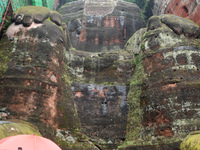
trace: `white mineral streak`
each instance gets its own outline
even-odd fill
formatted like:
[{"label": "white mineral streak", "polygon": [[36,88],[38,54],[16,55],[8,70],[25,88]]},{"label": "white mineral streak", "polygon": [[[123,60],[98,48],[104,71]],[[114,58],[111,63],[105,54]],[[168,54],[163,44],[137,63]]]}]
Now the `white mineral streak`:
[{"label": "white mineral streak", "polygon": [[124,23],[125,17],[124,16],[120,16],[120,23],[122,30],[124,27]]},{"label": "white mineral streak", "polygon": [[153,15],[157,15],[164,14],[166,9],[168,5],[171,0],[154,0],[154,4],[155,2],[153,10]]},{"label": "white mineral streak", "polygon": [[[175,37],[174,37],[170,35],[168,34],[170,33],[164,33],[166,32],[162,33],[163,32],[159,33],[157,38],[156,38],[153,40],[157,43],[159,43],[160,47],[168,47],[170,45],[174,45],[178,43],[182,42],[182,39]],[[152,44],[148,42],[152,42],[150,41],[146,41],[144,44],[146,50],[150,49],[149,44]]]},{"label": "white mineral streak", "polygon": [[[190,69],[197,70],[197,67],[195,66],[193,61],[192,60],[192,54],[196,54],[196,55],[200,56],[200,52],[191,50],[181,50],[179,51],[173,51],[165,53],[163,53],[164,59],[168,59],[169,57],[173,57],[173,58],[175,61],[175,66],[172,67],[172,69]],[[183,54],[185,55],[187,59],[187,63],[186,65],[182,65],[178,64],[177,60],[176,59],[178,55],[181,55],[179,54]]]}]

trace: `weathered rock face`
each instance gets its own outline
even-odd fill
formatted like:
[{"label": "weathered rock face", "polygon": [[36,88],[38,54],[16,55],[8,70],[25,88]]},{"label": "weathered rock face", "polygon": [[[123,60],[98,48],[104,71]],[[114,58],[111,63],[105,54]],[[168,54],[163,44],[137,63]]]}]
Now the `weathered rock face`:
[{"label": "weathered rock face", "polygon": [[74,99],[77,107],[78,115],[81,121],[82,131],[90,137],[93,142],[103,149],[112,149],[121,143],[125,138],[126,126],[128,110],[128,106],[126,97],[129,89],[129,84],[131,77],[132,69],[132,58],[129,53],[125,52],[99,53],[92,53],[74,50],[73,49],[68,66],[68,70],[73,82],[72,86],[72,90],[74,93],[75,99]]},{"label": "weathered rock face", "polygon": [[[87,84],[73,84],[72,88],[75,94],[75,101],[77,105],[78,112],[82,127],[82,131],[91,137],[93,141],[97,143],[101,147],[106,147],[106,149],[110,148],[115,147],[116,143],[121,143],[125,139],[126,131],[126,126],[128,109],[127,98],[126,99],[128,88],[127,90],[127,86],[118,85],[112,86],[105,85]],[[100,140],[103,138],[104,142]]]},{"label": "weathered rock face", "polygon": [[200,99],[198,98],[199,84],[199,63],[200,51],[199,38],[198,40],[200,27],[193,22],[187,19],[172,15],[162,15],[160,16],[155,16],[151,17],[148,23],[146,33],[144,28],[134,35],[133,40],[142,35],[141,41],[139,41],[138,49],[133,49],[133,53],[135,53],[135,64],[136,66],[134,75],[132,80],[129,95],[128,93],[129,111],[127,133],[127,141],[132,143],[132,148],[149,149],[179,149],[180,143],[187,134],[191,131],[200,130],[199,109],[199,105]]},{"label": "weathered rock face", "polygon": [[[115,48],[117,47],[110,47],[111,53],[104,52],[96,53],[86,52],[74,50],[67,50],[70,45],[69,38],[67,37],[65,28],[61,27],[61,17],[57,12],[52,12],[46,8],[36,7],[24,7],[15,12],[13,19],[14,23],[8,28],[7,34],[9,41],[6,36],[2,40],[1,54],[0,91],[1,95],[0,107],[1,117],[5,119],[12,118],[27,120],[36,124],[43,135],[53,138],[56,136],[60,139],[55,139],[58,144],[62,145],[62,149],[77,149],[81,147],[87,149],[95,149],[94,144],[88,144],[87,138],[81,134],[77,134],[80,128],[80,124],[74,104],[73,96],[69,87],[72,80],[74,85],[71,88],[74,93],[76,103],[79,116],[82,122],[83,131],[89,134],[93,141],[102,147],[107,149],[109,144],[111,149],[124,140],[125,136],[128,105],[126,101],[126,97],[129,87],[128,85],[131,77],[132,63],[132,56],[128,53]],[[141,17],[139,11],[135,17],[139,19],[135,26],[128,24],[132,21],[126,19],[132,16],[122,10],[127,16],[120,16],[120,14],[115,8],[122,9],[121,7],[108,6],[106,14],[111,12],[115,12],[116,21],[119,14],[122,22],[120,27],[126,37],[132,34],[144,24],[140,21]],[[107,31],[117,29],[112,21],[106,25]],[[94,12],[91,5],[86,5],[88,13]],[[129,7],[139,10],[134,4]],[[125,5],[130,3],[117,2],[121,5]],[[76,145],[79,140],[84,142]],[[85,121],[95,120],[90,123]],[[97,48],[97,52],[103,50]],[[78,90],[82,88],[83,86],[85,90]],[[53,132],[57,128],[57,133]],[[75,138],[71,135],[76,134]],[[84,116],[83,112],[88,116]],[[100,7],[99,11],[102,13]],[[129,28],[131,29],[125,32]]]},{"label": "weathered rock face", "polygon": [[[61,89],[66,91],[66,86],[63,81],[63,75],[65,71],[64,65],[63,52],[65,43],[64,33],[61,28],[59,23],[55,21],[58,25],[57,25],[52,21],[45,20],[45,18],[53,17],[53,13],[50,17],[50,10],[46,11],[41,7],[25,7],[18,10],[14,15],[15,22],[7,29],[7,36],[12,40],[12,44],[5,39],[2,43],[4,44],[2,50],[5,50],[9,52],[9,63],[4,65],[8,67],[6,68],[1,76],[1,107],[5,107],[11,111],[10,116],[16,117],[16,115],[25,119],[30,119],[37,120],[37,119],[57,128],[61,125],[59,121],[58,117],[64,113],[58,108],[59,103],[63,103],[62,100],[66,98],[62,93]],[[29,24],[28,15],[21,19],[20,15],[26,9],[30,9],[34,12],[35,9],[42,9],[46,12],[44,19],[40,23],[30,22]],[[54,16],[60,16],[56,12]],[[74,112],[72,108],[71,110],[70,114]],[[34,13],[32,13],[31,17],[34,17]],[[35,20],[37,19],[37,15],[35,15]],[[51,38],[53,34],[55,38]],[[73,102],[68,101],[73,105]],[[73,129],[73,124],[70,125]],[[57,20],[60,17],[56,17]]]},{"label": "weathered rock face", "polygon": [[200,4],[198,0],[154,0],[155,3],[153,13],[154,11],[154,15],[167,14],[172,14],[186,18],[193,20],[196,24],[200,25],[200,20],[198,19],[199,17]]},{"label": "weathered rock face", "polygon": [[129,85],[133,69],[132,66],[132,55],[129,53],[124,51],[123,48],[127,40],[139,29],[145,25],[142,21],[141,12],[137,5],[121,1],[113,1],[109,0],[103,1],[96,0],[90,1],[84,1],[86,2],[81,1],[65,4],[59,11],[62,15],[68,27],[72,44],[77,50],[70,50],[69,57],[68,70],[73,82],[72,89],[74,91],[75,101],[82,127],[82,131],[88,135],[91,139],[97,145],[103,149],[115,149],[125,138],[127,114],[128,112],[128,106],[126,97],[129,89]]},{"label": "weathered rock face", "polygon": [[113,50],[122,50],[124,45],[131,36],[136,31],[145,25],[142,21],[141,14],[139,7],[133,3],[129,3],[121,1],[114,0],[114,1],[109,0],[105,1],[91,1],[87,0],[84,2],[80,1],[64,5],[60,10],[60,12],[69,29],[70,35],[72,41],[72,45],[79,50],[93,52],[97,52]]},{"label": "weathered rock face", "polygon": [[[68,149],[79,149],[80,147],[84,149],[95,149],[94,145],[88,143],[87,138],[83,135],[78,133],[80,130],[80,123],[74,103],[72,93],[70,89],[70,82],[67,73],[67,59],[65,54],[68,51],[66,47],[67,45],[65,31],[61,26],[61,16],[57,13],[46,9],[42,7],[31,7],[33,6],[21,8],[15,12],[13,19],[14,23],[7,29],[7,35],[1,40],[0,57],[1,57],[0,62],[1,67],[0,72],[0,111],[1,119],[6,119],[15,118],[25,120],[34,123],[39,129],[42,135],[51,139],[58,143],[63,150]],[[81,144],[76,140],[82,140]]]},{"label": "weathered rock face", "polygon": [[30,123],[19,120],[14,120],[10,121],[0,121],[0,139],[7,138],[5,137],[21,134],[34,134],[40,136],[41,136],[41,135],[38,130],[37,127],[36,127],[31,124]]},{"label": "weathered rock face", "polygon": [[156,15],[164,14],[166,9],[166,8],[171,0],[154,0],[154,5],[153,14]]},{"label": "weathered rock face", "polygon": [[[126,40],[138,29],[143,26],[139,9],[136,5],[124,2],[108,1],[102,3],[97,1],[93,2],[86,1],[85,3],[79,1],[70,4],[74,10],[69,12],[76,12],[75,16],[71,15],[72,19],[68,22],[72,43],[78,41],[75,47],[79,47],[81,51],[75,50],[68,50],[70,43],[66,33],[66,28],[61,27],[61,16],[55,12],[51,12],[48,8],[34,7],[24,7],[15,12],[13,19],[14,23],[8,28],[7,34],[9,41],[6,36],[2,41],[1,55],[0,86],[1,100],[0,105],[1,117],[5,119],[12,118],[17,118],[34,122],[38,125],[40,130],[43,135],[48,132],[46,126],[51,128],[50,132],[57,128],[56,135],[52,133],[47,136],[55,136],[60,138],[57,143],[61,144],[63,149],[78,148],[78,147],[94,149],[94,145],[90,144],[82,134],[78,135],[74,139],[71,133],[79,131],[80,125],[79,118],[81,121],[83,131],[89,135],[92,141],[104,149],[110,148],[114,148],[124,140],[125,136],[128,105],[126,100],[132,69],[132,56],[128,53],[121,50]],[[77,19],[77,9],[81,11],[82,19]],[[79,40],[85,37],[84,32],[88,31],[87,41]],[[69,142],[73,143],[79,140],[84,142],[77,145],[69,144]],[[72,80],[73,82],[71,89],[74,93],[75,99],[74,99],[69,87]],[[75,100],[79,117],[78,119],[73,99]],[[113,52],[102,52],[102,50],[110,50]],[[84,3],[84,9],[80,8]],[[98,10],[96,15],[94,10]],[[95,42],[91,39],[95,38]]]}]

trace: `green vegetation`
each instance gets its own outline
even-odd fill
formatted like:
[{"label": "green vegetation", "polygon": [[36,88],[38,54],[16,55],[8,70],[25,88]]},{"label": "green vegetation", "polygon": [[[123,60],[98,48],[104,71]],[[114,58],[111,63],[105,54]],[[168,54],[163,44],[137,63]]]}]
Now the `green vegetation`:
[{"label": "green vegetation", "polygon": [[133,145],[137,143],[136,141],[138,140],[140,131],[141,131],[142,126],[141,121],[141,115],[140,100],[140,96],[142,92],[142,85],[144,77],[144,70],[142,62],[142,51],[140,54],[135,56],[135,58],[132,64],[136,66],[134,76],[133,74],[132,80],[130,84],[130,91],[129,91],[127,99],[128,99],[129,106],[128,123],[127,128],[126,141],[118,148],[123,148],[128,146],[129,145]]},{"label": "green vegetation", "polygon": [[130,84],[130,90],[128,96],[129,109],[128,120],[129,123],[127,127],[127,141],[133,141],[137,139],[140,131],[141,129],[141,117],[140,100],[140,96],[142,92],[142,88],[141,86],[143,82],[144,72],[144,70],[142,62],[142,51],[140,54],[135,57],[135,59],[134,64],[136,65],[135,72],[133,76],[132,80]]},{"label": "green vegetation", "polygon": [[7,16],[4,22],[0,35],[0,40],[1,38],[6,31],[9,26],[12,22],[11,20],[11,16]]},{"label": "green vegetation", "polygon": [[199,141],[200,137],[200,131],[194,131],[190,133],[183,141],[180,146],[180,149],[183,150],[188,150],[186,149],[194,150],[198,150],[200,146],[200,139]]},{"label": "green vegetation", "polygon": [[146,0],[146,2],[142,10],[142,13],[144,18],[143,18],[145,21],[146,23],[148,20],[153,14],[152,10],[154,5],[154,1],[152,0]]},{"label": "green vegetation", "polygon": [[143,8],[144,7],[147,0],[126,0],[124,1],[135,3],[141,8]]},{"label": "green vegetation", "polygon": [[154,0],[124,0],[130,2],[135,3],[139,6],[142,11],[142,14],[144,22],[146,23],[148,20],[153,14],[152,10],[154,5]]},{"label": "green vegetation", "polygon": [[40,136],[41,136],[41,135],[36,127],[31,124],[27,122],[16,120],[14,121],[16,122],[8,123],[7,123],[0,125],[0,139],[2,139],[6,137],[20,134],[34,134]]},{"label": "green vegetation", "polygon": [[6,39],[2,39],[4,40],[1,40],[0,49],[0,75],[1,77],[6,70],[8,66],[8,64],[11,60],[11,52],[10,41]]},{"label": "green vegetation", "polygon": [[1,57],[0,64],[0,75],[1,75],[6,71],[7,67],[7,62],[9,61],[9,57],[10,56],[6,55],[6,50],[2,50],[1,52],[0,50],[0,59]]}]

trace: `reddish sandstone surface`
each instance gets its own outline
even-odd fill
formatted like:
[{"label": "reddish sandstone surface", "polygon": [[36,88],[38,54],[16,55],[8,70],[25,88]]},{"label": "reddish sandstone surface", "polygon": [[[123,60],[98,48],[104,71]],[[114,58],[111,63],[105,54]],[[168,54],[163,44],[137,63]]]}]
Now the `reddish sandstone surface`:
[{"label": "reddish sandstone surface", "polygon": [[88,1],[90,0],[84,2],[80,1],[74,3],[70,3],[65,5],[60,9],[60,13],[61,13],[69,29],[70,35],[72,42],[72,44],[76,49],[84,51],[95,52],[107,51],[115,49],[116,50],[122,50],[127,40],[140,28],[144,26],[144,24],[141,17],[141,13],[139,7],[135,4],[122,1],[110,1],[112,0],[104,1]]},{"label": "reddish sandstone surface", "polygon": [[[113,149],[117,143],[121,143],[121,140],[125,138],[127,121],[128,105],[126,99],[128,88],[127,86],[116,85],[114,86],[103,85],[93,84],[73,84],[72,88],[75,95],[75,102],[77,106],[77,109],[82,126],[82,131],[94,139],[98,139],[100,138],[106,141],[110,141],[110,150],[113,146]],[[102,143],[98,140],[98,144],[102,146],[108,143]]]},{"label": "reddish sandstone surface", "polygon": [[[128,53],[124,52],[100,53],[95,53],[73,50],[73,56],[69,66],[68,70],[71,76],[73,83],[71,87],[75,97],[74,101],[75,101],[77,110],[81,123],[82,131],[88,135],[92,140],[97,142],[96,144],[103,149],[113,149],[117,147],[122,142],[126,135],[126,128],[128,109],[127,98],[127,94],[129,89],[129,85],[131,77],[132,63],[132,56]],[[101,142],[104,140],[105,142]]]},{"label": "reddish sandstone surface", "polygon": [[[124,46],[125,42],[135,31],[143,26],[139,8],[134,4],[119,2],[118,5],[112,5],[111,9],[114,14],[107,15],[110,11],[102,16],[89,16],[85,15],[82,19],[78,19],[70,13],[70,16],[76,18],[75,22],[70,21],[69,27],[72,43],[76,42],[77,37],[81,51],[75,50],[68,52],[70,40],[65,34],[65,29],[61,28],[60,16],[56,13],[49,13],[49,10],[42,15],[42,19],[36,15],[37,11],[32,14],[27,14],[31,19],[23,19],[24,8],[15,14],[15,19],[13,24],[8,28],[7,35],[11,41],[5,39],[8,37],[3,38],[2,59],[4,65],[0,75],[0,111],[2,110],[2,118],[6,119],[11,118],[17,118],[33,122],[37,125],[43,133],[48,132],[48,127],[52,127],[50,136],[54,137],[52,130],[57,129],[63,131],[59,135],[67,139],[68,131],[77,132],[80,128],[79,118],[80,118],[83,131],[95,142],[103,149],[113,149],[123,141],[125,137],[128,108],[126,97],[129,87],[128,85],[131,77],[132,63],[132,55],[123,51],[118,51]],[[71,7],[75,13],[83,12],[82,5],[77,4],[83,3],[81,1],[69,4],[77,7]],[[74,93],[74,98],[68,85],[73,81],[72,89]],[[113,51],[111,53],[101,52],[104,49]],[[92,12],[91,6],[86,12]],[[41,19],[39,22],[34,22],[35,19]],[[91,53],[91,51],[100,52],[102,53]],[[100,14],[103,10],[99,7]],[[76,102],[76,108],[73,102]],[[55,17],[49,16],[53,14]],[[90,91],[92,86],[92,92]]]},{"label": "reddish sandstone surface", "polygon": [[157,1],[159,0],[154,0],[155,5],[154,8],[154,15],[167,14],[173,14],[182,17],[190,19],[196,23],[196,24],[200,25],[200,20],[197,18],[199,18],[200,4],[198,0],[165,0]]},{"label": "reddish sandstone surface", "polygon": [[74,91],[75,101],[79,117],[81,121],[82,129],[101,149],[115,149],[125,139],[128,107],[127,101],[126,97],[129,89],[129,85],[132,71],[132,55],[124,51],[123,49],[126,42],[137,30],[144,26],[139,7],[135,4],[122,1],[108,0],[103,1],[99,0],[88,0],[84,2],[80,1],[67,4],[60,9],[60,13],[62,14],[64,22],[67,24],[72,44],[76,49],[71,51],[72,55],[68,66],[68,70],[72,78],[73,83],[72,90]]},{"label": "reddish sandstone surface", "polygon": [[[72,99],[72,95],[70,95],[70,90],[67,94],[68,86],[66,72],[64,65],[66,61],[66,57],[64,57],[64,51],[67,43],[64,36],[64,30],[60,25],[61,19],[59,13],[51,13],[47,8],[39,7],[25,7],[18,10],[13,16],[14,23],[9,27],[6,34],[8,34],[1,41],[2,44],[1,49],[1,62],[0,85],[0,107],[4,113],[1,117],[8,120],[9,118],[26,120],[34,123],[39,126],[40,130],[43,130],[41,134],[46,134],[43,129],[41,129],[42,125],[54,129],[62,128],[69,129],[79,128],[79,122],[77,117],[75,117],[76,113]],[[39,18],[41,21],[34,22],[38,17],[33,14],[40,13],[34,10],[44,9]],[[26,19],[23,19],[23,14],[25,9],[32,10],[33,13],[25,15]],[[48,17],[52,18],[47,20]]]},{"label": "reddish sandstone surface", "polygon": [[[149,149],[158,149],[161,147],[164,149],[174,149],[179,148],[180,143],[187,134],[192,131],[199,130],[200,128],[199,123],[199,105],[200,99],[198,98],[199,92],[199,80],[200,73],[199,71],[200,65],[196,60],[200,58],[199,31],[200,27],[190,20],[173,15],[166,14],[159,16],[152,16],[147,24],[146,32],[139,31],[133,36],[132,40],[142,37],[138,44],[138,49],[133,48],[131,52],[135,53],[135,64],[136,66],[128,97],[129,107],[129,111],[127,131],[127,140],[135,141],[133,148],[137,148],[146,149],[150,145]],[[154,145],[156,143],[161,144],[158,146]],[[148,142],[154,143],[154,144],[148,144]]]}]

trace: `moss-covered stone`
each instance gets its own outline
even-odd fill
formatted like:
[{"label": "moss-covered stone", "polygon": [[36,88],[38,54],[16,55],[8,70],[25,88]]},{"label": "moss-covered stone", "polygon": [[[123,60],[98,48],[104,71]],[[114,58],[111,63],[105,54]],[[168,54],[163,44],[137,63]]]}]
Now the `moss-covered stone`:
[{"label": "moss-covered stone", "polygon": [[1,44],[0,45],[1,45],[0,52],[0,78],[6,70],[8,66],[8,64],[11,60],[11,56],[12,58],[11,53],[12,55],[11,42],[6,38],[5,38],[1,40]]},{"label": "moss-covered stone", "polygon": [[[21,24],[21,23],[25,26],[29,26],[31,25],[33,21],[37,23],[41,23],[50,16],[50,9],[46,7],[36,6],[24,6],[26,7],[22,7],[13,13],[12,18],[12,20],[16,22],[17,24]],[[20,16],[22,17],[19,17]]]},{"label": "moss-covered stone", "polygon": [[130,84],[130,88],[127,99],[129,104],[129,108],[127,129],[126,140],[119,148],[127,147],[129,145],[136,145],[138,144],[138,140],[140,133],[141,128],[142,130],[141,106],[140,102],[141,103],[140,97],[142,93],[142,86],[144,78],[144,70],[142,60],[142,51],[140,54],[136,56],[134,60],[134,64],[136,65],[134,74],[132,78],[132,80]]},{"label": "moss-covered stone", "polygon": [[41,8],[37,9],[37,12],[34,17],[34,22],[37,23],[41,23],[46,19],[49,17],[51,12],[49,8],[45,7],[39,7]]},{"label": "moss-covered stone", "polygon": [[177,16],[169,14],[165,15],[161,15],[160,17],[162,22],[165,24],[170,28],[177,34],[182,34],[182,32],[185,36],[192,37],[198,37],[200,33],[200,27],[192,21],[188,19],[187,19]]},{"label": "moss-covered stone", "polygon": [[147,26],[147,30],[153,30],[158,28],[162,26],[161,22],[158,16],[152,16],[149,20]]},{"label": "moss-covered stone", "polygon": [[35,126],[27,122],[18,120],[12,120],[10,121],[0,121],[0,139],[2,139],[6,137],[15,135],[24,134],[34,134],[40,136],[42,136],[38,130],[39,129]]},{"label": "moss-covered stone", "polygon": [[[20,8],[13,14],[12,19],[14,23],[9,27],[6,33],[9,38],[13,38],[17,36],[23,39],[28,38],[33,38],[37,39],[51,42],[52,45],[56,44],[60,44],[62,43],[65,47],[67,43],[66,38],[67,37],[64,37],[65,32],[62,27],[62,18],[60,14],[58,12],[52,11],[51,12],[49,8],[38,6],[25,6],[27,7],[22,7]],[[29,27],[27,28],[22,28],[24,27]]]},{"label": "moss-covered stone", "polygon": [[[134,103],[131,105],[129,98],[129,105],[130,109],[129,111],[130,121],[128,118],[127,134],[127,138],[123,145],[120,146],[119,149],[150,149],[148,150],[154,149],[158,150],[163,149],[179,149],[180,143],[187,134],[188,132],[199,128],[199,122],[196,118],[199,113],[199,106],[195,105],[199,103],[199,99],[195,98],[199,89],[198,85],[199,79],[199,65],[197,62],[197,57],[199,60],[199,40],[190,29],[193,28],[197,31],[199,27],[186,19],[177,17],[170,15],[164,15],[160,16],[152,17],[148,23],[148,30],[140,37],[140,47],[132,50],[137,50],[140,54],[136,54],[136,58],[133,64],[136,66],[132,84],[135,88],[130,89],[129,94]],[[174,22],[175,24],[177,18],[177,23],[183,30],[179,33],[172,28]],[[142,72],[138,64],[141,61],[143,70]],[[194,84],[193,78],[197,77]],[[166,17],[167,18],[164,22],[162,19]],[[187,108],[187,112],[182,111]],[[139,57],[141,53],[142,57]],[[142,83],[140,82],[142,78]]]},{"label": "moss-covered stone", "polygon": [[199,150],[200,148],[200,131],[192,131],[194,132],[190,132],[190,133],[183,141],[180,146],[180,150]]},{"label": "moss-covered stone", "polygon": [[[54,141],[60,140],[56,136],[56,128],[59,128],[71,131],[74,134],[80,130],[80,123],[73,100],[73,96],[70,87],[70,78],[67,72],[65,64],[67,64],[65,53],[67,51],[65,43],[64,31],[63,31],[61,26],[57,26],[49,17],[42,22],[42,24],[33,23],[33,27],[29,30],[20,23],[19,25],[12,24],[9,29],[13,30],[21,26],[20,31],[8,37],[10,37],[11,46],[3,42],[7,40],[6,36],[2,41],[2,48],[6,47],[8,50],[4,57],[4,48],[0,52],[2,54],[0,62],[2,62],[6,67],[2,69],[0,87],[0,107],[9,109],[10,114],[5,117],[10,118],[21,118],[35,124],[42,135]],[[18,13],[24,13],[26,16],[26,12],[23,7]],[[35,12],[36,7],[27,7]],[[6,55],[10,56],[9,51],[13,55],[7,60]],[[43,13],[46,13],[45,9]]]},{"label": "moss-covered stone", "polygon": [[134,34],[127,42],[125,46],[126,51],[130,52],[132,54],[139,54],[141,46],[141,41],[143,36],[146,31],[146,28],[143,28],[139,30],[135,33]]},{"label": "moss-covered stone", "polygon": [[62,18],[61,14],[57,13],[59,12],[53,11],[52,10],[50,17],[51,21],[55,23],[56,25],[60,26],[62,23]]}]

